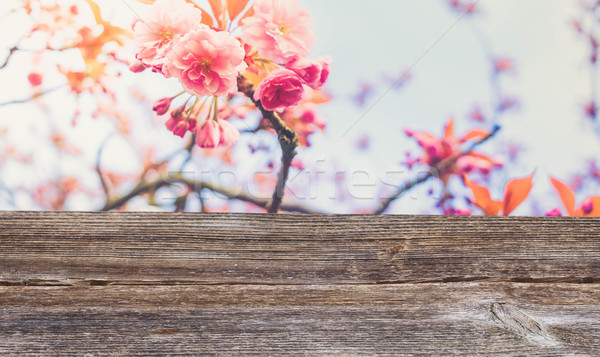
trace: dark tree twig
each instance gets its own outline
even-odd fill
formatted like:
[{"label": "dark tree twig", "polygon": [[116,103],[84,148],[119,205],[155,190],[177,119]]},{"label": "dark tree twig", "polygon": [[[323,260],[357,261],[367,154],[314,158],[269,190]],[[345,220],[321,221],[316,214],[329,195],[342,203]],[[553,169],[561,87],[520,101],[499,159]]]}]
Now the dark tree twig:
[{"label": "dark tree twig", "polygon": [[97,173],[101,183],[104,192],[106,197],[106,198],[107,203],[110,196],[110,195],[108,183],[107,183],[102,171],[101,164],[101,160],[102,154],[107,143],[109,141],[113,134],[111,132],[104,140],[101,144],[97,152],[95,169]]},{"label": "dark tree twig", "polygon": [[27,98],[9,101],[0,103],[0,107],[5,106],[16,104],[22,104],[27,103],[38,98],[50,93],[56,91],[65,87],[65,85],[59,85],[61,86],[54,87],[43,91],[37,92],[34,93],[34,94]]},{"label": "dark tree twig", "polygon": [[2,64],[0,64],[0,69],[4,69],[8,64],[10,60],[16,51],[18,51],[19,48],[17,46],[13,46],[13,47],[9,49],[9,52],[6,58]]},{"label": "dark tree twig", "polygon": [[254,100],[254,87],[242,76],[238,76],[238,89],[248,97],[262,113],[264,119],[268,121],[277,134],[282,151],[281,169],[278,175],[277,184],[268,208],[268,213],[277,213],[282,203],[285,191],[285,187],[289,174],[290,167],[293,160],[297,153],[296,149],[298,146],[298,135],[290,128],[286,124],[275,112],[266,110],[259,101]]},{"label": "dark tree twig", "polygon": [[[159,188],[176,184],[181,184],[185,185],[190,189],[200,194],[202,190],[206,189],[227,198],[250,203],[258,207],[267,209],[272,201],[255,197],[245,193],[241,193],[235,190],[227,189],[207,182],[189,179],[180,174],[170,174],[155,181],[149,182],[140,182],[133,190],[119,198],[110,201],[100,210],[108,211],[120,208],[132,199],[143,194],[157,191]],[[299,205],[282,203],[280,206],[281,210],[289,212],[309,214],[319,214],[321,213],[310,208]]]}]

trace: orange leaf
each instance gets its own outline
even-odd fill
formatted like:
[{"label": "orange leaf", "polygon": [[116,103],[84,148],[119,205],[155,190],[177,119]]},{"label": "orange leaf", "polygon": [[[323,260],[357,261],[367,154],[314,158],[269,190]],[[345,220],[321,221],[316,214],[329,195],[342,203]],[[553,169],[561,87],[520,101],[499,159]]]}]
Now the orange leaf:
[{"label": "orange leaf", "polygon": [[199,10],[203,13],[202,14],[201,23],[211,27],[215,25],[214,21],[210,15],[209,13],[202,9]]},{"label": "orange leaf", "polygon": [[446,125],[444,136],[446,138],[454,138],[454,121],[451,117]]},{"label": "orange leaf", "polygon": [[90,7],[93,13],[95,20],[96,21],[98,25],[102,25],[104,22],[101,16],[101,14],[100,7],[92,0],[86,0],[86,1]]},{"label": "orange leaf", "polygon": [[[214,22],[211,17],[208,13],[192,0],[184,0],[188,3],[191,4],[195,7],[202,12],[202,18],[201,23],[202,23],[208,26],[213,26]],[[155,3],[155,0],[136,0],[144,4],[151,5]]]},{"label": "orange leaf", "polygon": [[[132,34],[130,30],[125,29],[115,26],[114,26],[107,22],[103,23],[104,29],[103,33],[97,38],[98,44],[98,50],[100,51],[102,46],[106,43],[113,41],[117,42],[122,47],[125,43],[124,39],[128,38],[132,38]],[[86,50],[90,50],[92,48],[86,48]],[[91,45],[87,47],[92,47]]]},{"label": "orange leaf", "polygon": [[468,132],[461,138],[461,142],[465,142],[474,139],[485,138],[490,133],[482,129],[475,129]]},{"label": "orange leaf", "polygon": [[219,28],[221,29],[225,29],[225,9],[222,0],[208,0],[209,3],[211,7],[212,12],[217,22]]},{"label": "orange leaf", "polygon": [[501,206],[501,202],[492,200],[489,191],[486,187],[478,185],[469,180],[465,175],[463,181],[466,187],[467,187],[472,191],[474,199],[474,204],[484,211],[484,214],[490,216],[497,216],[500,210]]},{"label": "orange leaf", "polygon": [[253,6],[249,8],[244,15],[240,18],[238,22],[241,24],[242,24],[244,19],[249,17],[253,16],[255,12],[254,13],[254,8]]},{"label": "orange leaf", "polygon": [[565,208],[570,216],[575,216],[575,196],[573,192],[566,184],[551,177],[550,179],[552,184],[558,193]]},{"label": "orange leaf", "polygon": [[526,178],[512,180],[507,183],[505,190],[505,195],[503,201],[503,215],[506,216],[510,215],[528,196],[533,186],[532,181],[535,173],[530,176]]},{"label": "orange leaf", "polygon": [[249,1],[250,0],[227,0],[227,7],[229,18],[232,21],[245,9]]},{"label": "orange leaf", "polygon": [[324,104],[330,102],[332,99],[328,94],[320,90],[314,90],[314,89],[309,92],[310,94],[310,98],[309,102],[316,104]]},{"label": "orange leaf", "polygon": [[[192,0],[184,0],[188,3],[191,4],[196,8],[202,12],[202,18],[201,23],[206,25],[209,26],[213,26],[214,22],[209,14],[197,4]],[[153,4],[155,0],[137,0],[140,1],[152,1]]]},{"label": "orange leaf", "polygon": [[257,73],[253,71],[246,70],[243,74],[243,75],[254,87],[254,88],[258,87],[258,86],[266,76],[267,74],[262,72],[258,73]]}]

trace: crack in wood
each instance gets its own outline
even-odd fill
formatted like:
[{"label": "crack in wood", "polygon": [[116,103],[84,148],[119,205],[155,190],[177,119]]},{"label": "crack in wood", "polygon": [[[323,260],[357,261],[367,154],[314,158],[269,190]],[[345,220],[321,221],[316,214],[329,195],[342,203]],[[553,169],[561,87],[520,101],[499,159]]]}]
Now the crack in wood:
[{"label": "crack in wood", "polygon": [[501,283],[516,283],[539,284],[557,283],[576,284],[596,284],[600,283],[600,277],[546,277],[542,278],[522,277],[503,278],[484,276],[452,276],[439,279],[426,279],[418,280],[414,279],[408,280],[400,280],[378,281],[375,283],[380,284],[394,284],[398,285],[405,284],[420,284],[443,283],[478,282]]},{"label": "crack in wood", "polygon": [[489,310],[494,320],[498,322],[503,328],[534,342],[553,345],[558,343],[557,339],[551,334],[547,330],[544,325],[513,305],[506,303],[495,302],[491,304]]},{"label": "crack in wood", "polygon": [[442,279],[402,280],[379,281],[373,282],[329,282],[325,283],[319,282],[279,282],[257,281],[232,281],[218,282],[187,280],[112,280],[75,278],[55,279],[45,279],[33,278],[17,280],[0,280],[0,287],[22,287],[26,286],[35,287],[50,287],[54,286],[73,287],[122,286],[178,286],[182,285],[199,286],[234,286],[239,285],[262,286],[301,286],[322,285],[335,286],[364,285],[406,285],[463,283],[467,282],[480,283],[509,283],[542,284],[560,283],[565,284],[600,284],[600,277],[561,277],[539,278],[522,277],[508,278],[456,276],[457,277],[447,277]]}]

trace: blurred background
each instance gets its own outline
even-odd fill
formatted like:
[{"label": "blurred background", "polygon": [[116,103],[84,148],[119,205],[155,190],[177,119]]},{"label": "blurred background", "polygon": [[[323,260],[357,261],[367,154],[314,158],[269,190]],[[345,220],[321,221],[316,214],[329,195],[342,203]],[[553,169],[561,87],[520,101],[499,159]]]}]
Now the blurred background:
[{"label": "blurred background", "polygon": [[[370,213],[399,186],[429,170],[420,163],[410,164],[424,152],[414,139],[404,134],[406,129],[441,137],[448,120],[453,117],[457,136],[477,128],[488,130],[499,124],[499,133],[476,149],[503,164],[491,173],[474,177],[500,201],[506,181],[535,173],[533,190],[514,215],[543,215],[562,204],[549,178],[558,178],[573,189],[579,202],[600,192],[600,133],[596,110],[598,74],[596,29],[598,14],[596,1],[492,0],[469,1],[421,0],[340,1],[299,0],[312,15],[318,40],[310,57],[333,56],[332,74],[326,88],[332,100],[318,109],[326,128],[310,134],[308,145],[299,149],[284,201],[324,213]],[[163,119],[151,111],[154,100],[180,92],[180,84],[148,71],[136,75],[127,69],[135,50],[129,39],[123,45],[104,43],[100,57],[107,65],[100,80],[83,79],[75,89],[72,74],[87,70],[79,49],[68,47],[81,25],[99,31],[85,0],[61,1],[56,12],[34,10],[53,1],[3,0],[0,4],[0,64],[7,60],[0,72],[0,209],[23,209],[98,210],[129,194],[143,183],[170,172],[183,172],[186,177],[205,181],[267,201],[276,181],[280,154],[276,136],[267,131],[252,132],[260,120],[256,112],[231,122],[243,133],[240,141],[231,149],[211,151],[193,148],[190,155],[185,149],[186,142],[167,130]],[[206,190],[191,190],[176,184],[142,192],[111,208],[133,210],[241,211],[262,212],[262,207]],[[481,214],[458,174],[445,183],[431,178],[392,203],[386,213],[448,214],[449,208]],[[104,20],[126,29],[148,6],[133,0],[98,0]],[[73,4],[79,7],[77,14],[56,16]]]}]

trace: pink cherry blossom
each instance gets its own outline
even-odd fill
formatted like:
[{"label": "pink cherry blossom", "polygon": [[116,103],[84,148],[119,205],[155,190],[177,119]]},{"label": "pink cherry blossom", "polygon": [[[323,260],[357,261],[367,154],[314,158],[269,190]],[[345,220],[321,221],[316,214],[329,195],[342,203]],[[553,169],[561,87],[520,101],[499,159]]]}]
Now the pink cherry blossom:
[{"label": "pink cherry blossom", "polygon": [[267,110],[275,110],[287,107],[294,106],[299,103],[302,98],[304,93],[303,80],[293,71],[286,69],[279,69],[270,73],[259,85],[256,89],[254,96],[254,100],[260,100],[263,107]]},{"label": "pink cherry blossom", "polygon": [[134,34],[134,38],[138,46],[136,58],[146,65],[151,67],[160,72],[167,56],[171,50],[173,44],[185,34],[200,24],[202,12],[184,0],[157,0],[150,9],[148,13],[142,17],[144,20],[136,20],[133,25]]},{"label": "pink cherry blossom", "polygon": [[255,14],[244,20],[242,29],[243,33],[242,38],[246,43],[257,48],[260,55],[279,63],[285,63],[287,59],[295,55],[305,58],[309,53],[317,37],[312,29],[312,19],[309,13],[299,5],[298,0],[258,0],[254,6]]},{"label": "pink cherry blossom", "polygon": [[302,78],[308,86],[314,89],[319,89],[324,85],[328,78],[330,70],[331,57],[329,56],[320,58],[314,61],[309,60],[295,55],[286,65],[286,68],[292,70]]},{"label": "pink cherry blossom", "polygon": [[205,25],[199,25],[175,44],[166,64],[167,70],[170,74],[178,79],[186,90],[198,96],[221,96],[235,93],[237,89],[237,74],[248,66],[244,63],[245,52],[240,42],[233,37],[227,32],[221,32],[213,30]]},{"label": "pink cherry blossom", "polygon": [[326,56],[315,59],[317,60],[315,61],[321,65],[321,69],[320,86],[322,87],[327,81],[329,77],[331,70],[331,64],[332,60],[333,60],[331,56]]},{"label": "pink cherry blossom", "polygon": [[318,63],[302,57],[294,56],[286,65],[285,67],[290,70],[294,72],[308,85],[314,88],[317,86],[320,81],[321,72],[321,68]]},{"label": "pink cherry blossom", "polygon": [[220,128],[216,121],[209,118],[205,123],[197,128],[196,133],[196,143],[199,147],[204,148],[215,148],[219,146],[220,142]]},{"label": "pink cherry blossom", "polygon": [[286,65],[285,67],[299,75],[303,79],[307,85],[312,86],[311,84],[315,83],[320,82],[321,72],[321,68],[317,62],[298,56],[294,56]]},{"label": "pink cherry blossom", "polygon": [[240,134],[238,130],[232,125],[228,122],[224,120],[219,120],[220,133],[220,137],[219,146],[231,146],[239,140]]}]

